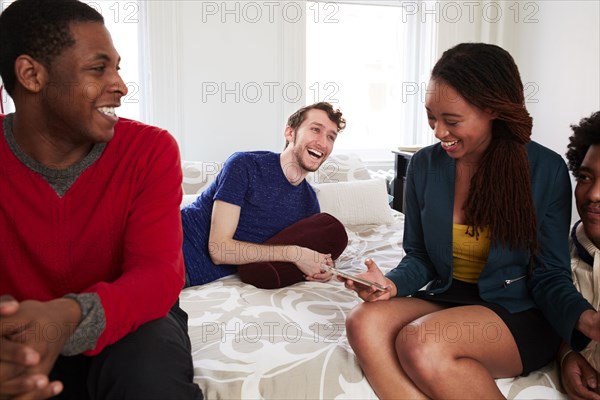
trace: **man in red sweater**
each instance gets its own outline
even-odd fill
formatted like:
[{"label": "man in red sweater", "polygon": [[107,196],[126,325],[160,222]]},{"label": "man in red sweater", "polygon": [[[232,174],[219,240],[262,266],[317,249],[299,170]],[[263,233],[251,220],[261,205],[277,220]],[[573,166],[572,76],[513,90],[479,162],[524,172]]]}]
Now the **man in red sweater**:
[{"label": "man in red sweater", "polygon": [[85,399],[202,399],[201,391],[194,383],[186,314],[178,307],[178,296],[184,282],[180,210],[182,176],[178,148],[174,139],[166,131],[133,121],[118,119],[114,111],[128,90],[118,74],[120,58],[98,12],[77,0],[17,0],[0,15],[0,76],[17,109],[15,113],[0,117],[0,330],[0,398],[45,399],[59,394],[60,398]]}]

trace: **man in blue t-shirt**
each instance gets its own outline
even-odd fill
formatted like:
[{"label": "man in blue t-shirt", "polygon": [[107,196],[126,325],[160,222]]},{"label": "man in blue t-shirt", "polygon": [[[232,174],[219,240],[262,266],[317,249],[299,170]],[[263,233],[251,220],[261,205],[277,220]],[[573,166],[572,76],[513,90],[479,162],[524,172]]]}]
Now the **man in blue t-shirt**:
[{"label": "man in blue t-shirt", "polygon": [[264,151],[234,153],[225,163],[222,170],[213,183],[203,192],[193,204],[182,209],[182,217],[184,237],[183,252],[190,286],[202,284],[236,272],[237,265],[261,262],[291,262],[302,272],[306,280],[326,281],[331,278],[331,272],[322,272],[322,264],[332,264],[331,254],[322,254],[308,248],[294,245],[269,245],[263,243],[285,228],[303,219],[320,212],[316,194],[305,179],[309,172],[316,171],[329,156],[337,136],[345,127],[345,120],[339,110],[334,110],[330,103],[321,102],[303,108],[291,115],[284,133],[287,143],[282,154]]}]

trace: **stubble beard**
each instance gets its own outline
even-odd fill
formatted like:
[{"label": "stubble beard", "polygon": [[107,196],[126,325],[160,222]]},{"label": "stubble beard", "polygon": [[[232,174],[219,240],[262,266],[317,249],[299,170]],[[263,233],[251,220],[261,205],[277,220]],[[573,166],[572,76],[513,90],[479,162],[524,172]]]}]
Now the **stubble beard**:
[{"label": "stubble beard", "polygon": [[300,168],[306,172],[314,172],[318,170],[321,165],[323,160],[313,167],[310,166],[305,163],[302,156],[305,151],[305,149],[300,150],[296,148],[296,149],[293,150],[294,160],[296,161]]}]

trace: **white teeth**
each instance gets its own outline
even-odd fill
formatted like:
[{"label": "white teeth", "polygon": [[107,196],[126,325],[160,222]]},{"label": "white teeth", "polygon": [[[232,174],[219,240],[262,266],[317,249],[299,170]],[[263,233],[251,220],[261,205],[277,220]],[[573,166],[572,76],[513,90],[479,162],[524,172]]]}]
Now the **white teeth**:
[{"label": "white teeth", "polygon": [[447,148],[452,146],[458,143],[460,141],[456,140],[455,141],[447,142],[442,141],[442,146]]},{"label": "white teeth", "polygon": [[114,107],[99,107],[98,110],[99,111],[104,114],[110,116],[116,116],[115,109]]},{"label": "white teeth", "polygon": [[308,152],[313,155],[320,158],[321,157],[323,156],[323,153],[320,152],[312,149],[308,149]]}]

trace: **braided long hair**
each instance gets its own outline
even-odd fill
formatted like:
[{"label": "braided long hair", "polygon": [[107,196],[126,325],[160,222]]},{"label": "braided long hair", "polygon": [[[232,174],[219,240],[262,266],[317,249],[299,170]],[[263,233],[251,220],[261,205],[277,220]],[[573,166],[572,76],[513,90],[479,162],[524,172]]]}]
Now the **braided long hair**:
[{"label": "braided long hair", "polygon": [[464,207],[466,222],[475,234],[483,227],[489,226],[492,243],[511,248],[529,249],[533,255],[538,251],[536,216],[532,196],[528,158],[525,146],[530,140],[532,128],[532,119],[525,106],[523,86],[518,69],[511,55],[503,49],[495,45],[480,43],[462,43],[444,52],[432,71],[432,79],[439,80],[453,87],[468,102],[481,109],[490,109],[498,115],[492,126],[492,140],[484,154],[478,169],[471,179],[469,192]]}]

